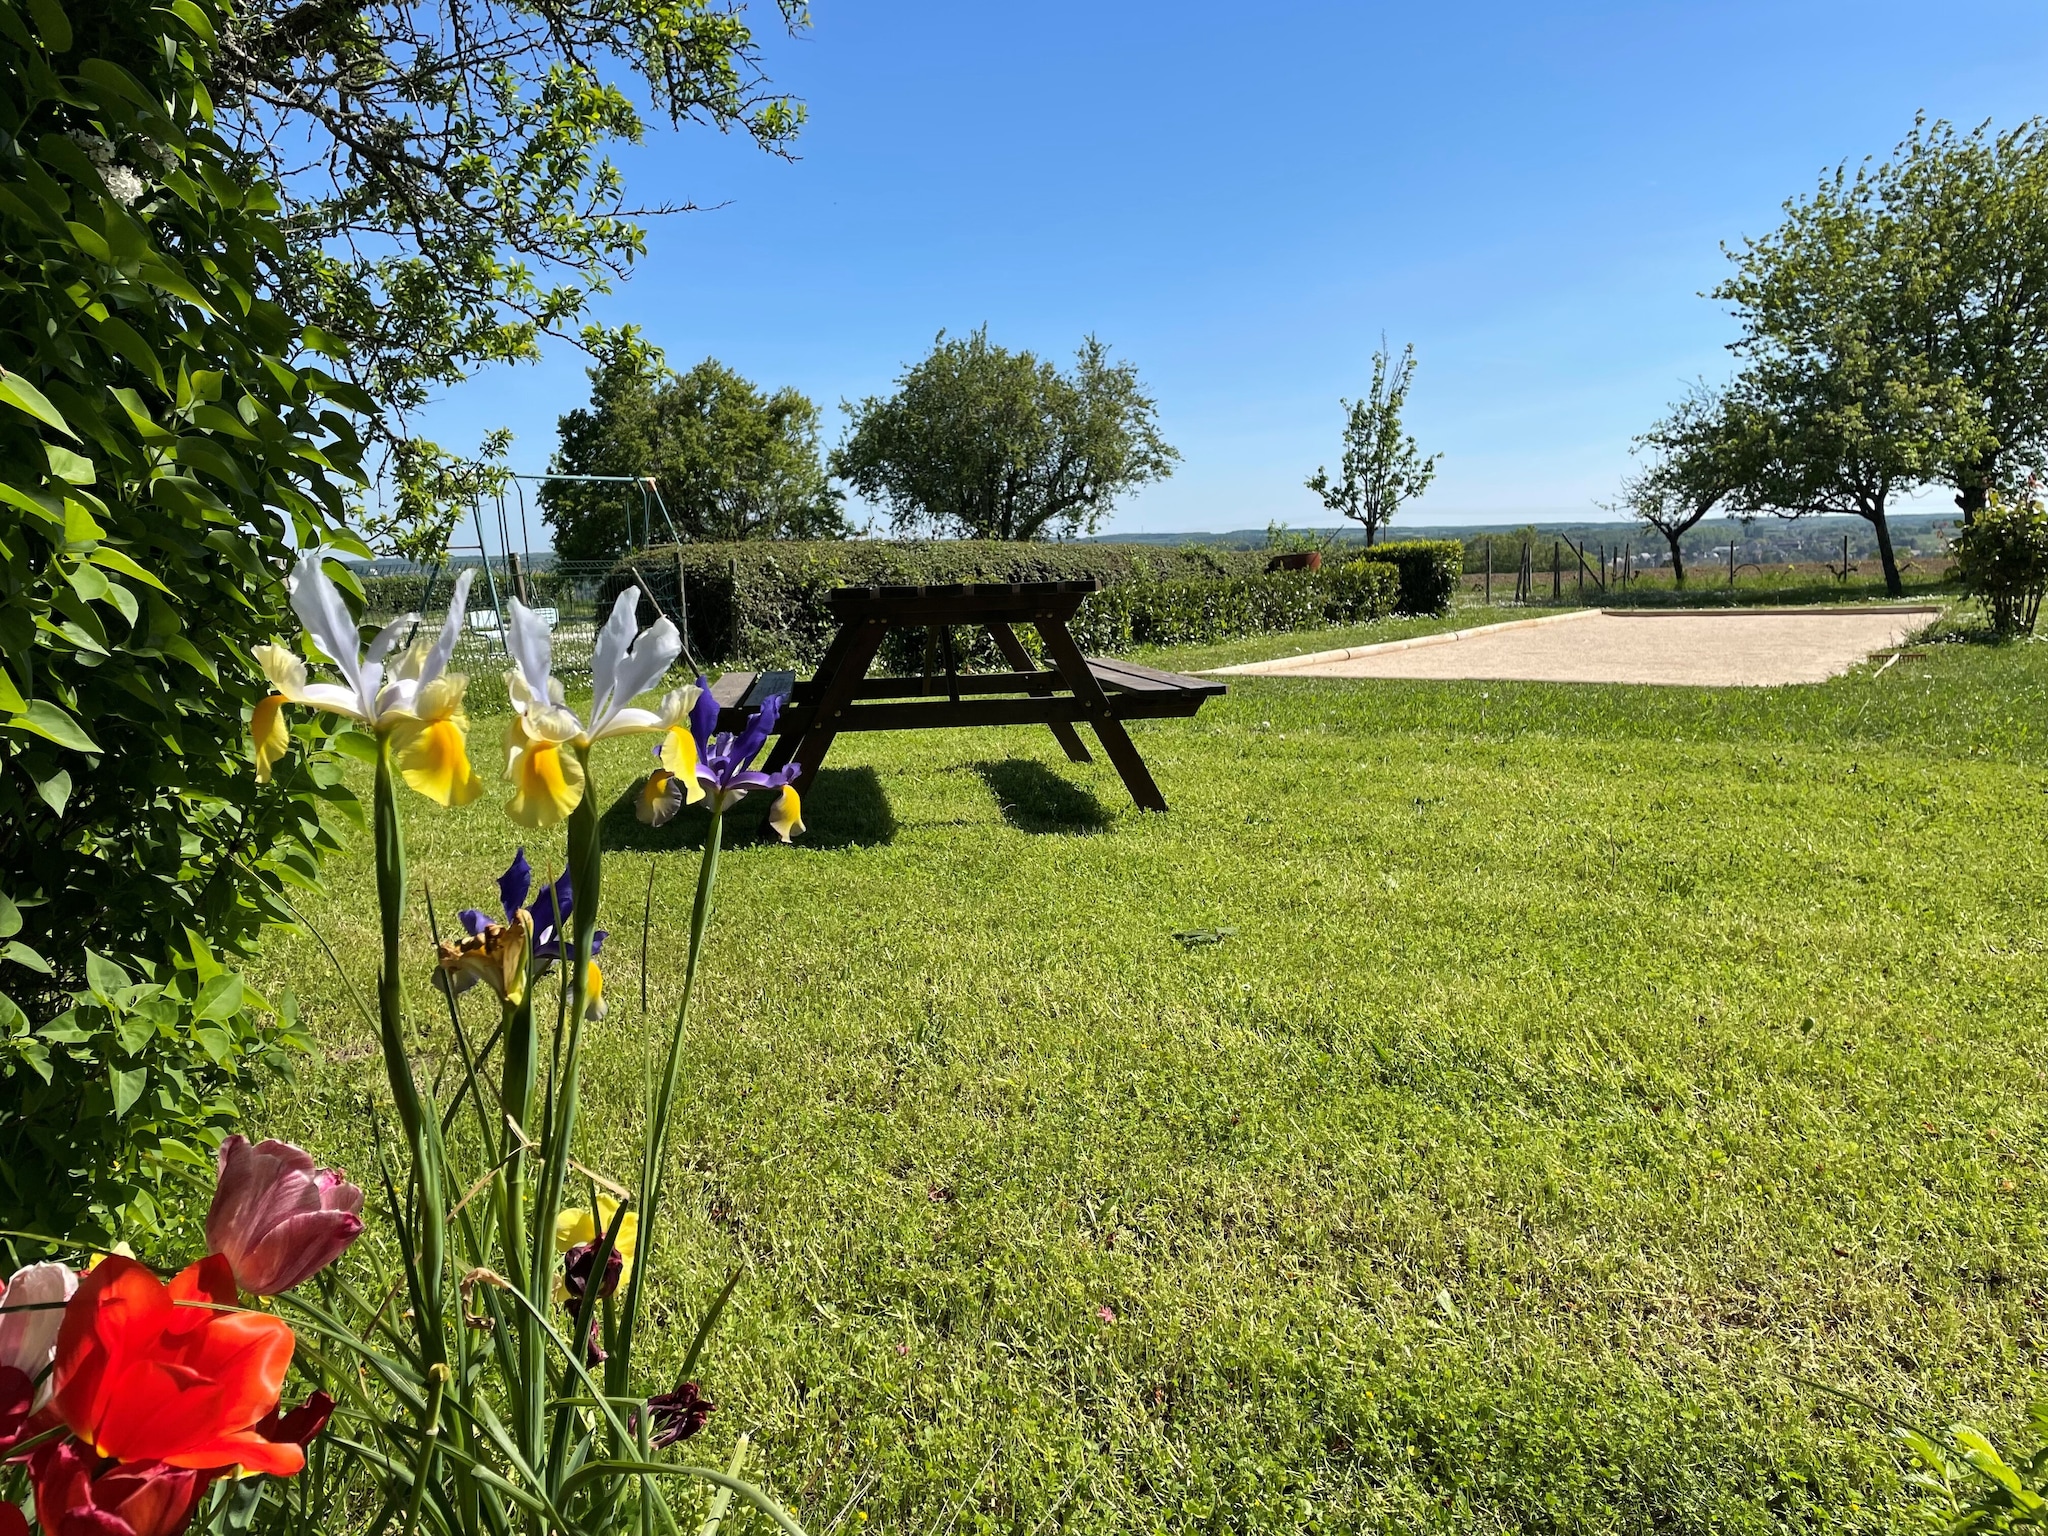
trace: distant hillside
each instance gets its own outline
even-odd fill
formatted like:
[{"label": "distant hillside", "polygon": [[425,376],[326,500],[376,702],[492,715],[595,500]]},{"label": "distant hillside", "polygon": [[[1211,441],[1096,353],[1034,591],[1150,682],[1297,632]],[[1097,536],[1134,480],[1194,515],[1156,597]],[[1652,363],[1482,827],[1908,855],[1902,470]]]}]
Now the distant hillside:
[{"label": "distant hillside", "polygon": [[[1861,518],[1843,517],[1708,519],[1686,534],[1682,549],[1689,564],[1725,557],[1731,538],[1737,543],[1739,561],[1764,563],[1840,559],[1843,536],[1848,536],[1851,560],[1874,557],[1877,548],[1871,526]],[[1618,552],[1624,545],[1631,547],[1640,563],[1663,563],[1669,556],[1663,537],[1637,523],[1607,521],[1533,523],[1519,528],[1494,524],[1396,526],[1391,536],[1398,539],[1457,539],[1468,544],[1491,538],[1497,551],[1527,538],[1542,547],[1561,537],[1581,546]],[[1900,556],[1945,552],[1954,513],[1896,514],[1889,519],[1895,549]],[[1216,533],[1107,534],[1097,538],[1104,542],[1210,546],[1242,550],[1263,548],[1268,540],[1264,528]],[[1345,546],[1363,545],[1363,531],[1353,524],[1338,528],[1288,529],[1291,534],[1320,537]]]}]

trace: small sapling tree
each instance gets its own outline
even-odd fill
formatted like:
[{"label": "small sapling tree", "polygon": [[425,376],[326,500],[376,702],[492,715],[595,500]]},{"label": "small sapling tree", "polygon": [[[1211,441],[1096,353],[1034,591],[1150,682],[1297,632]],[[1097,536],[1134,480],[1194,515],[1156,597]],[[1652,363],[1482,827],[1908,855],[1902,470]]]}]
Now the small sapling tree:
[{"label": "small sapling tree", "polygon": [[1368,395],[1357,401],[1343,401],[1347,414],[1340,478],[1333,480],[1322,466],[1306,482],[1329,509],[1364,525],[1367,546],[1372,545],[1403,504],[1420,496],[1432,480],[1441,455],[1422,456],[1415,438],[1404,431],[1402,419],[1415,367],[1414,346],[1407,344],[1397,364],[1392,360],[1384,340],[1373,358],[1373,378]]}]

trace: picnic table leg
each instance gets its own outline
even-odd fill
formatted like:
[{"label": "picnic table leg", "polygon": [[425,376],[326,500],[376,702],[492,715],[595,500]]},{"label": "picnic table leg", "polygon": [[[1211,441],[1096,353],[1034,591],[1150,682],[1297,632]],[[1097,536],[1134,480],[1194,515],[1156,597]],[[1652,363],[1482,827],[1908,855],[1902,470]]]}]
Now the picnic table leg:
[{"label": "picnic table leg", "polygon": [[1107,753],[1140,809],[1165,812],[1169,807],[1121,721],[1116,718],[1103,691],[1072,638],[1064,622],[1049,619],[1035,622],[1050,658],[1084,709]]},{"label": "picnic table leg", "polygon": [[890,626],[877,620],[846,626],[835,638],[814,682],[818,695],[809,707],[809,720],[801,733],[789,732],[780,735],[762,767],[771,773],[794,760],[803,767],[795,786],[799,795],[806,795],[837,734],[830,723],[853,698]]},{"label": "picnic table leg", "polygon": [[[1021,673],[1036,670],[1035,663],[1008,623],[990,623],[986,628],[1008,664]],[[1092,763],[1091,754],[1071,723],[1060,721],[1049,724],[1051,731],[1071,761],[1078,763]],[[1054,691],[1048,684],[1029,689],[1032,697],[1051,697]]]}]

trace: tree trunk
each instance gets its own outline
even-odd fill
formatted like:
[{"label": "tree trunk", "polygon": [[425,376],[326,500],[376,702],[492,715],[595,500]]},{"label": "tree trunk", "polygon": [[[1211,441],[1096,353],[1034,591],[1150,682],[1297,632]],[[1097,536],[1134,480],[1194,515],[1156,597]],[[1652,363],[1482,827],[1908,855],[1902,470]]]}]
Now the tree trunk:
[{"label": "tree trunk", "polygon": [[1681,546],[1682,534],[1674,534],[1667,532],[1666,536],[1672,560],[1675,587],[1683,589],[1685,582],[1685,574]]},{"label": "tree trunk", "polygon": [[1880,503],[1874,510],[1862,513],[1873,526],[1877,539],[1888,595],[1895,598],[1903,595],[1903,585],[1894,551],[1884,505]]}]

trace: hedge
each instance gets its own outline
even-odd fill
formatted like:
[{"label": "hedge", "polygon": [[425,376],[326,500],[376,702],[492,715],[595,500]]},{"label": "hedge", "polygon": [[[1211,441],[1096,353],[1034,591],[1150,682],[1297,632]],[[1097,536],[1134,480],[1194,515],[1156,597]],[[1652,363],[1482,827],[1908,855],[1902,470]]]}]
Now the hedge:
[{"label": "hedge", "polygon": [[[724,663],[816,665],[836,628],[824,595],[842,585],[1098,579],[1105,589],[1084,602],[1073,628],[1084,649],[1114,652],[1134,645],[1201,643],[1246,634],[1369,620],[1393,611],[1399,573],[1387,565],[1358,562],[1335,571],[1264,573],[1266,553],[1106,543],[755,541],[656,548],[633,556],[606,579],[600,602],[606,603],[639,572],[668,615],[687,613],[687,637],[694,659],[707,667]],[[882,659],[893,670],[915,670],[924,660],[915,635],[905,635]],[[965,665],[998,666],[992,645],[962,632]],[[652,621],[653,609],[643,601],[643,620]]]},{"label": "hedge", "polygon": [[[666,613],[687,616],[687,641],[701,664],[735,661],[808,665],[820,660],[835,628],[826,600],[828,591],[844,585],[913,585],[989,581],[1101,580],[1106,589],[1132,582],[1215,581],[1263,570],[1264,558],[1256,553],[1115,543],[1022,543],[999,541],[756,541],[659,547],[639,552],[613,569],[600,591],[601,610],[633,577],[629,564],[643,577]],[[903,665],[907,658],[888,653],[890,665]],[[643,619],[654,616],[643,601]]]},{"label": "hedge", "polygon": [[1252,634],[1312,629],[1323,625],[1371,622],[1394,612],[1400,571],[1389,563],[1359,560],[1333,570],[1276,572],[1204,581],[1131,582],[1109,587],[1085,601],[1072,628],[1083,651],[1117,654],[1134,646],[1204,644]]},{"label": "hedge", "polygon": [[1400,574],[1400,592],[1395,609],[1402,614],[1425,615],[1447,611],[1464,569],[1465,547],[1459,540],[1405,540],[1376,544],[1366,549],[1364,559],[1396,565]]}]

